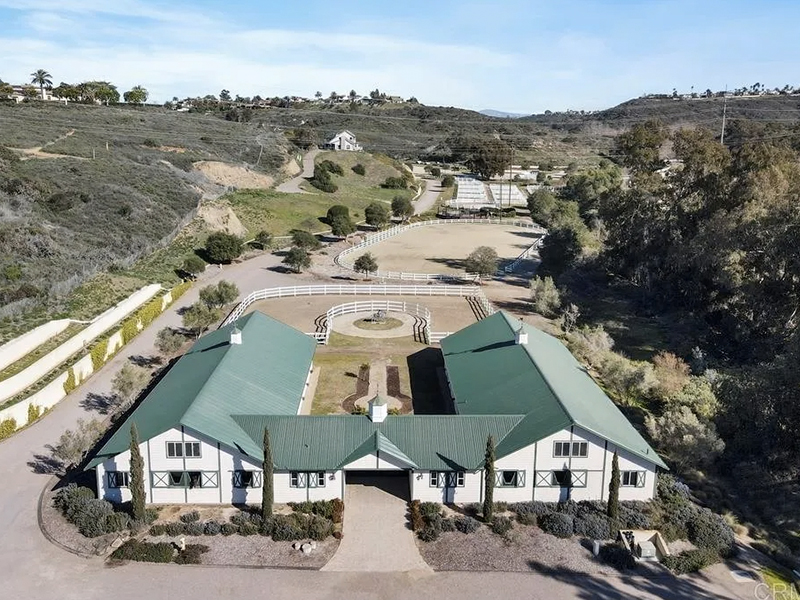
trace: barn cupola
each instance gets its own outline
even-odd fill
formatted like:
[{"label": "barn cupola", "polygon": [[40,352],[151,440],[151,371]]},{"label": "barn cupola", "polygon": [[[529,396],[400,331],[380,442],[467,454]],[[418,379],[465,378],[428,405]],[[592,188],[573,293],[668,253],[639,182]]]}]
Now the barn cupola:
[{"label": "barn cupola", "polygon": [[527,345],[528,341],[528,334],[525,330],[522,324],[518,328],[515,332],[515,344],[520,345]]},{"label": "barn cupola", "polygon": [[238,327],[234,326],[230,333],[230,345],[242,345],[242,331]]},{"label": "barn cupola", "polygon": [[377,395],[368,402],[369,410],[369,417],[372,422],[376,423],[380,423],[384,421],[388,415],[388,405],[385,399],[379,395]]}]

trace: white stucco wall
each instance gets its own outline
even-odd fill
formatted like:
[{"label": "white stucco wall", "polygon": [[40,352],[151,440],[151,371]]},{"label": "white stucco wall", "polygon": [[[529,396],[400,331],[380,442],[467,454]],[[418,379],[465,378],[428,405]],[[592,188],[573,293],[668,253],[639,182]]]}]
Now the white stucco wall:
[{"label": "white stucco wall", "polygon": [[5,380],[0,382],[0,401],[10,398],[27,388],[84,348],[91,342],[153,297],[161,290],[161,286],[157,284],[151,284],[139,290],[118,304],[94,319],[91,324],[55,349],[19,373]]},{"label": "white stucco wall", "polygon": [[19,336],[0,346],[0,370],[22,358],[53,337],[64,331],[72,321],[71,319],[60,319],[50,321],[33,329]]},{"label": "white stucco wall", "polygon": [[[140,448],[145,466],[145,487],[147,502],[151,504],[260,504],[262,497],[262,488],[233,488],[233,474],[235,470],[261,471],[261,462],[238,452],[189,429],[178,427],[140,443]],[[276,503],[299,502],[307,500],[325,500],[342,497],[342,486],[343,476],[341,471],[327,472],[325,478],[325,487],[309,488],[290,488],[290,472],[277,471],[274,475],[274,499]],[[152,473],[166,471],[198,471],[217,474],[217,487],[183,488],[154,487]],[[99,496],[114,502],[130,500],[130,493],[127,488],[117,489],[108,488],[105,472],[111,470],[130,471],[130,452],[126,451],[96,467],[97,473]],[[167,458],[167,442],[182,442],[199,442],[201,446],[200,458]]]}]

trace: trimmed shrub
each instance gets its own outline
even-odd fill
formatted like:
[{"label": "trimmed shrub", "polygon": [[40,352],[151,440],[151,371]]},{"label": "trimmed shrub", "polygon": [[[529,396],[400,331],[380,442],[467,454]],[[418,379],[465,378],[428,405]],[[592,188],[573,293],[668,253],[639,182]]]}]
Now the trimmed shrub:
[{"label": "trimmed shrub", "polygon": [[230,523],[223,523],[220,527],[220,533],[225,536],[236,534],[238,529],[236,526]]},{"label": "trimmed shrub", "polygon": [[220,534],[221,530],[221,524],[214,520],[210,520],[205,523],[203,527],[203,531],[205,535],[214,536]]},{"label": "trimmed shrub", "polygon": [[510,510],[518,515],[525,515],[529,514],[539,517],[555,511],[552,505],[539,501],[531,501],[529,502],[514,503],[509,506]]},{"label": "trimmed shrub", "polygon": [[72,521],[75,513],[85,502],[95,497],[94,493],[90,488],[84,487],[77,487],[74,483],[70,483],[66,487],[59,490],[54,499],[54,505],[61,510],[64,515],[68,520]]},{"label": "trimmed shrub", "polygon": [[735,540],[733,531],[723,518],[707,509],[703,508],[696,511],[692,518],[688,520],[687,525],[688,539],[696,546],[714,551],[723,557],[731,557],[735,551]]},{"label": "trimmed shrub", "polygon": [[195,522],[199,521],[200,517],[199,512],[195,510],[184,514],[179,517],[181,522],[186,523],[186,524]]},{"label": "trimmed shrub", "polygon": [[433,502],[423,502],[419,504],[419,509],[421,514],[423,518],[429,518],[435,515],[440,515],[442,511],[441,505],[437,503]]},{"label": "trimmed shrub", "polygon": [[506,512],[509,508],[508,502],[504,502],[500,501],[501,502],[494,502],[493,506],[495,514],[496,513],[501,513]]},{"label": "trimmed shrub", "polygon": [[152,523],[158,519],[159,514],[158,509],[152,508],[145,508],[145,522],[148,524]]},{"label": "trimmed shrub", "polygon": [[601,513],[588,513],[574,517],[574,533],[579,536],[599,540],[611,538],[610,531],[609,520],[607,516]]},{"label": "trimmed shrub", "polygon": [[344,504],[341,499],[337,498],[331,501],[332,505],[332,512],[331,519],[334,524],[339,524],[343,522]]},{"label": "trimmed shrub", "polygon": [[468,503],[463,506],[463,510],[465,514],[469,516],[474,517],[478,516],[481,512],[482,508],[481,504],[477,503]]},{"label": "trimmed shrub", "polygon": [[440,529],[430,525],[426,525],[425,527],[418,532],[418,538],[424,542],[431,542],[436,541],[439,537],[441,531]]},{"label": "trimmed shrub", "polygon": [[319,516],[313,515],[308,525],[308,535],[312,540],[321,541],[332,535],[334,528],[334,523],[329,519]]},{"label": "trimmed shrub", "polygon": [[637,566],[635,559],[628,549],[621,544],[617,543],[603,544],[600,549],[599,556],[600,560],[618,570],[621,571],[633,569]]},{"label": "trimmed shrub", "polygon": [[567,514],[573,516],[577,515],[578,511],[578,504],[573,500],[569,500],[557,503],[555,507],[556,512]]},{"label": "trimmed shrub", "polygon": [[274,541],[292,541],[302,539],[305,535],[305,530],[299,527],[296,520],[283,515],[274,515],[271,536]]},{"label": "trimmed shrub", "polygon": [[90,351],[91,358],[94,372],[98,371],[102,367],[105,362],[108,349],[108,338],[102,338],[96,342]]},{"label": "trimmed shrub", "polygon": [[180,536],[186,534],[186,524],[179,522],[170,522],[165,525],[165,531],[168,536]]},{"label": "trimmed shrub", "polygon": [[419,500],[414,500],[410,503],[409,510],[409,518],[412,531],[419,532],[424,527],[425,523],[421,512]]},{"label": "trimmed shrub", "polygon": [[720,561],[720,557],[712,550],[703,548],[686,551],[676,555],[667,556],[662,559],[662,564],[671,571],[676,574],[682,574],[693,573]]},{"label": "trimmed shrub", "polygon": [[260,525],[252,521],[243,523],[239,527],[238,535],[246,536],[255,535],[259,533],[260,529]]},{"label": "trimmed shrub", "polygon": [[171,300],[173,303],[185,293],[191,286],[193,282],[185,282],[174,286],[171,290]]},{"label": "trimmed shrub", "polygon": [[109,502],[100,499],[92,498],[85,501],[74,515],[73,523],[77,526],[80,533],[86,537],[97,537],[106,533],[106,518],[113,513],[113,507]]},{"label": "trimmed shrub", "polygon": [[333,521],[334,514],[336,509],[336,500],[322,500],[320,501],[306,501],[299,503],[290,503],[288,504],[294,512],[305,514],[311,514],[320,516]]},{"label": "trimmed shrub", "polygon": [[628,529],[653,529],[652,521],[648,513],[652,508],[646,503],[642,502],[628,501],[620,503],[619,512],[619,523],[621,528]]},{"label": "trimmed shrub", "polygon": [[468,516],[464,516],[460,517],[455,517],[454,522],[455,528],[462,533],[466,534],[470,534],[476,532],[480,528],[481,524],[478,520]]},{"label": "trimmed shrub", "polygon": [[112,533],[122,531],[128,528],[131,520],[127,514],[119,512],[114,512],[106,516],[105,520],[104,529],[105,533]]},{"label": "trimmed shrub", "polygon": [[556,512],[543,515],[538,519],[539,527],[546,533],[562,538],[569,538],[573,535],[574,527],[574,517],[568,514]]},{"label": "trimmed shrub", "polygon": [[201,564],[202,560],[202,554],[209,552],[209,547],[201,544],[187,544],[185,550],[179,551],[177,555],[173,558],[176,564]]},{"label": "trimmed shrub", "polygon": [[68,374],[67,379],[63,385],[65,394],[70,394],[77,386],[77,382],[73,366],[68,369]]},{"label": "trimmed shrub", "polygon": [[507,517],[501,516],[497,516],[493,521],[491,525],[492,532],[498,535],[504,535],[510,531],[513,527],[513,521]]},{"label": "trimmed shrub", "polygon": [[198,522],[191,522],[185,524],[185,534],[189,536],[202,536],[205,530],[203,524]]},{"label": "trimmed shrub", "polygon": [[34,404],[29,404],[27,411],[27,424],[30,424],[36,421],[41,415],[41,407]]},{"label": "trimmed shrub", "polygon": [[530,526],[534,526],[538,524],[538,519],[536,515],[532,513],[526,513],[522,514],[517,514],[516,521],[522,525]]},{"label": "trimmed shrub", "polygon": [[454,520],[449,518],[443,518],[441,521],[441,528],[442,532],[452,532],[456,531],[456,526]]},{"label": "trimmed shrub", "polygon": [[164,542],[153,543],[147,542],[142,542],[135,539],[130,539],[112,553],[111,557],[120,560],[129,560],[145,562],[164,563],[172,562],[175,550],[170,543]]},{"label": "trimmed shrub", "polygon": [[166,533],[165,525],[161,524],[155,524],[150,527],[149,532],[150,535],[155,537],[162,536]]}]

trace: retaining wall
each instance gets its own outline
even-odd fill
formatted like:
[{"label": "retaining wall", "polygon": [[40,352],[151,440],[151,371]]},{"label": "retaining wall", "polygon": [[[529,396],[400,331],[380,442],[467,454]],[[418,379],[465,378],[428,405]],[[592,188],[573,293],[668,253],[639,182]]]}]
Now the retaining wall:
[{"label": "retaining wall", "polygon": [[91,342],[153,297],[163,288],[157,284],[151,284],[139,290],[115,306],[109,309],[94,319],[91,324],[55,349],[22,371],[7,379],[0,382],[0,402],[8,399],[25,390],[54,369],[87,346]]},{"label": "retaining wall", "polygon": [[31,330],[19,336],[0,346],[0,370],[22,358],[31,352],[51,338],[60,334],[67,328],[72,321],[71,319],[60,319],[50,321]]}]

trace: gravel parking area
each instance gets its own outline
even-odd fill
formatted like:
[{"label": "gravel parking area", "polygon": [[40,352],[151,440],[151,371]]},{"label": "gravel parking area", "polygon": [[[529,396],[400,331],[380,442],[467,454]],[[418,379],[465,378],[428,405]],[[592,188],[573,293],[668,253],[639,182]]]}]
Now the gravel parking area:
[{"label": "gravel parking area", "polygon": [[[595,559],[588,548],[584,547],[579,538],[563,539],[542,532],[538,527],[515,524],[514,529],[505,537],[492,533],[486,526],[471,534],[453,532],[443,533],[437,541],[427,543],[416,539],[420,552],[427,563],[436,571],[513,571],[526,572],[545,569],[561,570],[590,575],[617,575],[619,572]],[[636,574],[641,575],[654,569],[661,573],[666,573],[661,567],[642,564],[637,567]]]}]

